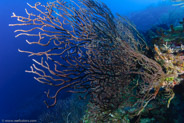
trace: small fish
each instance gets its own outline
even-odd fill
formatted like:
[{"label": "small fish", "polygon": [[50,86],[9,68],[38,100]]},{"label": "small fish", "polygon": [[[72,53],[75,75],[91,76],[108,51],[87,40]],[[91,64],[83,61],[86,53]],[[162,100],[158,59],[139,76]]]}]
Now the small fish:
[{"label": "small fish", "polygon": [[184,7],[184,0],[171,0],[171,2],[175,2],[177,3],[172,5],[175,6]]},{"label": "small fish", "polygon": [[184,0],[171,0],[171,2],[180,2],[184,1]]}]

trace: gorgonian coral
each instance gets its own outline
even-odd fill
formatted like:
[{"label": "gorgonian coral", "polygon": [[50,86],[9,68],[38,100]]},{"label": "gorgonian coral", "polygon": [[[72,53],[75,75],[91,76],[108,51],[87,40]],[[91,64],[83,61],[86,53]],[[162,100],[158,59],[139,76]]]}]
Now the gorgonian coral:
[{"label": "gorgonian coral", "polygon": [[[89,108],[90,115],[94,120],[100,120],[105,121],[110,114],[111,113],[118,108],[125,110],[127,115],[134,116],[140,114],[151,100],[155,98],[160,89],[163,85],[163,79],[165,76],[161,66],[155,61],[145,56],[143,49],[147,47],[140,35],[133,25],[127,20],[119,16],[116,19],[105,4],[90,0],[80,0],[76,2],[72,1],[68,2],[56,0],[57,1],[43,5],[39,2],[32,6],[28,4],[35,12],[35,14],[31,13],[30,14],[26,8],[27,17],[17,16],[14,12],[12,17],[17,19],[20,23],[16,24],[10,24],[10,26],[25,26],[27,29],[19,29],[14,32],[20,32],[16,37],[23,35],[38,38],[37,41],[26,40],[27,43],[33,46],[37,45],[41,48],[30,51],[19,50],[20,52],[24,52],[30,54],[29,56],[38,56],[33,59],[35,63],[31,66],[31,70],[25,71],[36,75],[35,79],[39,82],[48,85],[57,89],[54,95],[50,94],[50,91],[46,92],[47,97],[54,100],[54,104],[49,104],[45,100],[45,102],[48,107],[56,105],[58,94],[64,91],[76,93],[85,93],[85,96],[90,96],[91,104],[94,106]],[[95,112],[109,112],[103,114],[103,116]],[[40,56],[42,60],[37,60]]]}]

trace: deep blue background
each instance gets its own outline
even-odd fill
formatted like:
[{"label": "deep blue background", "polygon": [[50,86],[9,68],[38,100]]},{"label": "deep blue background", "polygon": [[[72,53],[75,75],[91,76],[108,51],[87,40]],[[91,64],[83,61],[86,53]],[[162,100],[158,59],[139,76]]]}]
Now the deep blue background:
[{"label": "deep blue background", "polygon": [[[44,85],[39,84],[36,80],[34,80],[32,74],[25,73],[25,70],[29,69],[30,65],[33,63],[30,57],[27,57],[27,54],[21,53],[18,52],[18,48],[22,49],[26,49],[27,45],[28,45],[25,41],[24,37],[15,38],[14,30],[19,27],[9,27],[8,25],[12,23],[16,23],[15,19],[11,19],[12,12],[14,12],[18,15],[25,15],[24,8],[29,8],[26,3],[32,4],[39,0],[0,0],[0,123],[1,119],[30,118],[36,118],[42,110],[47,109],[43,102],[43,98],[46,96],[43,93],[44,90],[46,90]],[[154,3],[158,2],[160,0],[105,0],[101,0],[106,3],[114,13],[118,13],[122,15],[126,15],[132,12],[141,10]],[[47,0],[42,0],[45,2]]]}]

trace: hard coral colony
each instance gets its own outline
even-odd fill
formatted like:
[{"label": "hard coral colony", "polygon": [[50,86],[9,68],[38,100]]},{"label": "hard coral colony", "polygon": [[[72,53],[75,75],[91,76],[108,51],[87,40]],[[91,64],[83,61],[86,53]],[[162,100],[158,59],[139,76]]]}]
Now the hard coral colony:
[{"label": "hard coral colony", "polygon": [[[43,5],[39,2],[32,6],[33,5],[28,4],[30,8],[36,10],[35,14],[31,13],[30,14],[26,8],[27,17],[17,16],[14,12],[12,17],[17,19],[20,23],[18,24],[10,24],[10,26],[25,26],[30,29],[19,29],[14,32],[20,32],[16,37],[24,35],[38,38],[38,41],[32,41],[26,40],[29,45],[40,45],[42,51],[30,51],[18,50],[21,52],[27,53],[36,58],[32,60],[36,63],[31,66],[31,70],[25,72],[27,72],[38,75],[34,78],[39,82],[48,85],[57,89],[57,90],[52,97],[49,90],[46,94],[49,99],[54,99],[52,105],[45,101],[45,102],[48,107],[56,105],[58,94],[65,90],[68,92],[77,93],[83,93],[84,97],[89,96],[90,100],[86,114],[83,119],[84,122],[103,122],[110,121],[127,122],[134,117],[140,115],[143,111],[147,110],[146,106],[153,100],[155,99],[162,88],[169,93],[168,108],[172,98],[174,97],[173,87],[178,84],[183,78],[184,66],[183,57],[183,48],[182,41],[180,47],[176,46],[173,40],[167,43],[165,37],[160,38],[163,43],[159,44],[155,43],[154,47],[155,51],[155,55],[154,59],[147,57],[145,53],[148,46],[134,26],[126,19],[118,15],[115,18],[106,5],[93,0],[84,0],[76,2],[72,1],[68,2],[56,0],[55,2],[47,3],[47,5]],[[171,34],[175,34],[176,32],[171,30]],[[41,61],[35,60],[41,57]]]}]

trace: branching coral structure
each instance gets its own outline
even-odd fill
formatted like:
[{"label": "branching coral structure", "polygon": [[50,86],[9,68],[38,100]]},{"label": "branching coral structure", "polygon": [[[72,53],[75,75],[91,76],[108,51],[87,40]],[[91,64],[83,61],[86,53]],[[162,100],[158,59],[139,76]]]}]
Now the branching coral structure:
[{"label": "branching coral structure", "polygon": [[[27,17],[19,16],[13,13],[12,17],[17,19],[20,23],[14,24],[10,24],[10,26],[25,26],[27,29],[19,29],[15,31],[20,33],[15,37],[24,36],[39,38],[37,41],[25,40],[28,44],[33,46],[37,45],[41,47],[35,51],[19,50],[21,52],[27,53],[31,56],[36,56],[30,70],[26,70],[26,72],[35,74],[35,79],[39,82],[58,89],[53,96],[48,89],[46,93],[47,97],[55,101],[51,104],[45,101],[47,107],[53,106],[56,104],[58,95],[64,91],[75,93],[84,93],[84,97],[90,96],[89,113],[84,117],[94,122],[97,121],[107,121],[114,116],[113,112],[118,109],[124,111],[120,117],[132,117],[140,114],[151,100],[155,99],[161,87],[165,85],[166,74],[163,70],[161,65],[155,61],[147,57],[143,53],[147,46],[134,26],[126,19],[120,16],[119,15],[116,19],[106,5],[92,0],[80,0],[76,2],[71,0],[69,3],[62,0],[57,0],[54,2],[46,4],[48,5],[43,5],[39,2],[34,5],[27,4],[34,10],[35,14],[31,13],[26,9]],[[41,58],[41,61],[36,59]],[[117,121],[114,119],[110,121]]]}]

